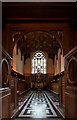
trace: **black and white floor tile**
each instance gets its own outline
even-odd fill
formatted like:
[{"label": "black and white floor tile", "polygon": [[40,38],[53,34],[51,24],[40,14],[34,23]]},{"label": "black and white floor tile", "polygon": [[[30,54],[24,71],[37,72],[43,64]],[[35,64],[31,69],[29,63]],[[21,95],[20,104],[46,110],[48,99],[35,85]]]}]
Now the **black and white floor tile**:
[{"label": "black and white floor tile", "polygon": [[20,118],[53,118],[51,117],[55,118],[53,117],[57,118],[58,116],[57,112],[56,111],[52,105],[51,104],[46,95],[43,91],[39,92],[41,91],[37,91],[33,92],[33,93],[30,97],[27,102],[21,110],[17,117]]}]

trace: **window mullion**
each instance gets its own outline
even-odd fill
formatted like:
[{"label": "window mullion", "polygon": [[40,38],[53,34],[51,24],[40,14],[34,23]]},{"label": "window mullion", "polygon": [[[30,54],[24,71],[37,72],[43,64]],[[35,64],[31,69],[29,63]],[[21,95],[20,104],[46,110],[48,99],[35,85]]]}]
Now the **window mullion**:
[{"label": "window mullion", "polygon": [[[38,52],[40,53],[36,53],[34,56],[34,58],[32,58],[32,72],[33,74],[39,72],[37,70],[39,69],[41,73],[45,74],[46,72],[46,61],[45,57],[42,53]],[[41,66],[42,66],[42,67],[41,68]]]}]

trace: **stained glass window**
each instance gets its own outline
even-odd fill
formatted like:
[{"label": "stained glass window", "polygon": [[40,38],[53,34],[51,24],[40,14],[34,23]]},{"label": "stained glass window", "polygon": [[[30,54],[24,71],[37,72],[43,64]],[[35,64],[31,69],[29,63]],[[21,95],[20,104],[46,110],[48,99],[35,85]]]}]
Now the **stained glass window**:
[{"label": "stained glass window", "polygon": [[42,54],[44,53],[39,52],[35,54],[32,59],[32,74],[38,73],[39,71],[39,73],[46,74],[46,57]]}]

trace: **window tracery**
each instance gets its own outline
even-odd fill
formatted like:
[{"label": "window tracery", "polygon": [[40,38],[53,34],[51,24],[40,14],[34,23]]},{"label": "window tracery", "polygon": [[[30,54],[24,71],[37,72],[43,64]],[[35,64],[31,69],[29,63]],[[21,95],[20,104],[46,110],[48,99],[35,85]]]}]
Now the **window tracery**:
[{"label": "window tracery", "polygon": [[41,52],[37,52],[32,59],[32,74],[40,73],[45,74],[46,74],[46,58]]}]

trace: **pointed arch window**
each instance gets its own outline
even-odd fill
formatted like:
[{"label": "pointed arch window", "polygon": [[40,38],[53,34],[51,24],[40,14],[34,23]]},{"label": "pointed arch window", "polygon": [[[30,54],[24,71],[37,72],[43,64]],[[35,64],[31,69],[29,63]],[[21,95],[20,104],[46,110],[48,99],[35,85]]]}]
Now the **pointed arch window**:
[{"label": "pointed arch window", "polygon": [[35,54],[32,59],[32,74],[40,73],[45,74],[46,74],[46,57],[42,54],[44,53],[39,52]]}]

